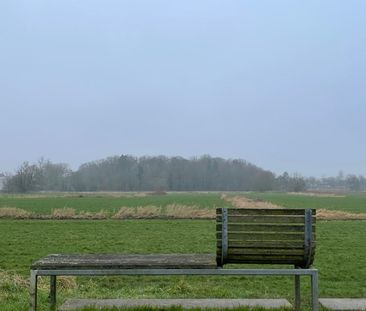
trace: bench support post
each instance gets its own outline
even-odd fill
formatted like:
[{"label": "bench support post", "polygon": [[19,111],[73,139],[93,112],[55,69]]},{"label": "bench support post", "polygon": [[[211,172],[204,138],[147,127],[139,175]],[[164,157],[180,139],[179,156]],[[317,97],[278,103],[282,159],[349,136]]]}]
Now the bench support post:
[{"label": "bench support post", "polygon": [[50,297],[49,295],[50,303],[50,310],[54,311],[55,309],[56,311],[56,275],[51,275],[50,278]]},{"label": "bench support post", "polygon": [[30,289],[29,287],[30,295],[30,301],[29,310],[32,311],[36,311],[37,307],[37,271],[35,270],[31,270],[30,277]]},{"label": "bench support post", "polygon": [[295,288],[295,298],[294,309],[297,311],[301,310],[300,309],[301,301],[300,281],[300,275],[295,275],[294,290]]},{"label": "bench support post", "polygon": [[318,295],[319,297],[318,288],[318,271],[313,271],[311,275],[311,282],[312,300],[312,311],[318,311]]}]

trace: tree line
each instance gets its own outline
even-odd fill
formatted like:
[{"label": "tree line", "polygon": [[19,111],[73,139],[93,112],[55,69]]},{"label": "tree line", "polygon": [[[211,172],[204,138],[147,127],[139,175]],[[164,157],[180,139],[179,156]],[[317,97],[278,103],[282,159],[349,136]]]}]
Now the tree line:
[{"label": "tree line", "polygon": [[188,159],[182,157],[150,156],[136,157],[125,154],[83,164],[75,171],[71,170],[68,164],[60,163],[52,163],[51,161],[42,159],[36,163],[24,162],[15,173],[7,175],[3,186],[3,191],[8,192],[20,193],[40,191],[268,191],[272,190],[297,192],[301,191],[323,189],[328,190],[336,185],[339,189],[348,190],[361,190],[366,189],[366,182],[365,178],[352,175],[328,179],[305,178],[297,174],[290,175],[286,172],[281,175],[277,176],[272,172],[259,167],[242,159],[224,159],[207,155],[200,157]]}]

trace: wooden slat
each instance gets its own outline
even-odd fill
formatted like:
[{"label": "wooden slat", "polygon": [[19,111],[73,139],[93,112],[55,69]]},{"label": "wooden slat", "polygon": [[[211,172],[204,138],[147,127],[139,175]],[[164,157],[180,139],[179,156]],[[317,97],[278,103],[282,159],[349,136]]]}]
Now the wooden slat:
[{"label": "wooden slat", "polygon": [[[292,233],[294,234],[288,233],[236,233],[230,233],[229,236],[229,241],[232,240],[252,241],[253,240],[262,241],[266,241],[270,240],[271,241],[290,240],[294,240],[303,241],[304,239],[304,234]],[[216,235],[217,239],[221,239],[221,233],[217,231]]]},{"label": "wooden slat", "polygon": [[244,262],[242,263],[256,261],[260,263],[261,262],[266,262],[270,261],[271,262],[290,261],[297,262],[301,261],[301,263],[304,259],[304,256],[298,255],[287,255],[289,256],[283,255],[236,255],[232,255],[226,260],[233,262],[234,260],[240,262]]},{"label": "wooden slat", "polygon": [[[305,214],[305,209],[265,209],[255,208],[257,209],[249,208],[228,208],[228,214],[231,215],[296,215],[300,216]],[[221,209],[220,208],[216,209],[216,215],[221,215]],[[312,208],[312,214],[314,215],[316,214],[316,210]]]},{"label": "wooden slat", "polygon": [[[246,248],[228,248],[228,254],[229,256],[236,255],[264,255],[268,256],[277,255],[290,255],[288,256],[296,255],[303,256],[304,254],[304,250],[302,249],[268,249]],[[218,254],[221,254],[221,249],[218,249]]]},{"label": "wooden slat", "polygon": [[[247,215],[233,216],[229,215],[228,218],[228,222],[231,223],[265,223],[272,224],[270,223],[292,224],[304,224],[305,218],[304,216],[267,216],[263,215],[259,216],[245,216]],[[216,217],[217,222],[221,223],[222,221],[221,215]],[[313,222],[314,224],[315,222],[315,217],[312,218]]]},{"label": "wooden slat", "polygon": [[[282,224],[258,224],[260,225],[252,224],[229,224],[228,227],[229,234],[232,232],[239,232],[243,231],[248,232],[304,232],[304,225]],[[216,225],[216,231],[221,232],[221,223],[220,223]],[[311,227],[313,228],[313,233],[315,230],[315,224]]]},{"label": "wooden slat", "polygon": [[[288,248],[289,249],[297,248],[302,249],[304,248],[304,241],[229,241],[229,247],[240,248],[240,247],[245,248],[255,248],[264,249],[262,248],[274,249],[279,248],[284,249]],[[220,248],[221,246],[221,240],[217,240],[217,247]]]},{"label": "wooden slat", "polygon": [[261,260],[257,259],[247,259],[243,260],[239,259],[233,259],[229,258],[226,262],[228,264],[232,263],[235,264],[286,264],[297,265],[299,266],[303,264],[303,259],[299,258],[294,259],[292,258],[278,260],[280,259],[264,259],[262,258]]},{"label": "wooden slat", "polygon": [[210,254],[147,254],[145,255],[137,254],[62,254],[52,254],[37,261],[32,264],[32,269],[116,269],[207,269],[216,268],[216,257]]}]

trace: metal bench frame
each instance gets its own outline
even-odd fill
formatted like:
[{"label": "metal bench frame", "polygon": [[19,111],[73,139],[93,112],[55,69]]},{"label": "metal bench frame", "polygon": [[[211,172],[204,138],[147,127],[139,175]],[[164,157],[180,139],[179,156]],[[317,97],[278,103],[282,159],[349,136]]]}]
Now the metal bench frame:
[{"label": "metal bench frame", "polygon": [[[300,310],[301,297],[300,292],[300,276],[309,276],[311,281],[311,305],[313,311],[318,311],[318,270],[312,267],[306,268],[302,268],[296,267],[293,269],[280,268],[276,269],[228,269],[217,266],[216,268],[202,269],[189,269],[185,268],[179,269],[163,269],[159,268],[139,269],[123,269],[101,268],[88,269],[76,267],[69,269],[37,269],[31,268],[30,279],[30,311],[36,311],[37,307],[37,284],[38,276],[50,276],[50,309],[55,311],[56,303],[56,280],[57,276],[96,276],[119,275],[133,276],[140,275],[158,276],[179,275],[193,275],[222,276],[252,276],[256,275],[281,276],[294,276],[294,284],[295,302],[294,306],[295,310]],[[305,246],[307,241],[311,241],[311,229],[306,229],[311,227],[311,210],[306,210],[305,214]],[[225,237],[226,224],[223,222],[223,244],[228,244]],[[226,213],[226,209],[222,209],[222,213]],[[224,249],[228,246],[224,245]]]},{"label": "metal bench frame", "polygon": [[295,292],[295,310],[300,310],[300,303],[301,299],[300,290],[300,276],[310,276],[311,280],[311,305],[313,311],[318,311],[318,270],[313,268],[305,269],[230,269],[219,268],[215,269],[116,269],[101,269],[87,270],[81,269],[59,270],[31,270],[30,285],[30,295],[31,299],[30,304],[30,311],[35,311],[37,307],[37,280],[38,276],[50,276],[50,309],[54,310],[56,306],[56,276],[90,276],[125,275],[129,276],[144,275],[156,276],[179,275],[183,275],[234,276],[252,276],[256,275],[281,276],[295,276],[294,288]]}]

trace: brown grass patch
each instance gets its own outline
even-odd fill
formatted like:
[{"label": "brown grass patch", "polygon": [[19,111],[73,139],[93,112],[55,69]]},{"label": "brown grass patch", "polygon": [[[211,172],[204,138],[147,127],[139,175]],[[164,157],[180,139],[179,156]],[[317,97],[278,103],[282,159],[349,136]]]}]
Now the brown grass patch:
[{"label": "brown grass patch", "polygon": [[28,287],[28,280],[25,278],[17,274],[8,272],[0,269],[0,288],[5,285],[8,284],[12,284],[17,287]]},{"label": "brown grass patch", "polygon": [[67,290],[74,289],[77,287],[76,277],[72,276],[58,276],[57,279],[57,287],[61,289]]},{"label": "brown grass patch", "polygon": [[241,208],[269,208],[267,209],[276,208],[281,208],[281,206],[272,203],[267,201],[250,199],[246,197],[242,196],[229,196],[225,194],[224,194],[220,197],[224,200],[232,204],[234,206],[232,207]]},{"label": "brown grass patch", "polygon": [[132,219],[151,218],[156,218],[161,216],[161,207],[151,206],[140,206],[138,207],[121,207],[120,210],[111,218],[118,219]]},{"label": "brown grass patch", "polygon": [[85,212],[83,211],[78,215],[76,215],[76,218],[81,219],[85,219],[83,218],[90,219],[107,219],[110,217],[110,213],[109,212],[105,210],[102,210],[96,213]]},{"label": "brown grass patch", "polygon": [[166,208],[165,213],[167,217],[172,218],[189,218],[193,219],[195,218],[199,218],[208,219],[215,218],[216,214],[216,213],[215,209],[205,209],[201,208],[201,209],[197,206],[189,206],[178,204],[171,204],[166,206]]},{"label": "brown grass patch", "polygon": [[110,215],[106,210],[102,210],[96,213],[93,213],[82,211],[78,214],[76,212],[74,208],[65,207],[60,209],[55,209],[53,210],[51,215],[39,215],[39,218],[46,219],[106,219],[110,217]]},{"label": "brown grass patch", "polygon": [[[25,290],[28,290],[29,286],[29,279],[12,272],[6,271],[0,269],[0,301],[6,299],[11,296],[17,295]],[[57,288],[63,290],[71,290],[77,287],[76,277],[64,276],[57,276]],[[49,277],[38,277],[38,289],[41,291],[49,292]]]},{"label": "brown grass patch", "polygon": [[21,276],[17,274],[5,271],[0,269],[0,302],[4,301],[10,297],[13,297],[18,295],[23,291],[28,288],[29,284],[28,280]]},{"label": "brown grass patch", "polygon": [[33,215],[29,212],[25,210],[19,208],[11,207],[1,207],[0,210],[0,218],[12,218],[19,219],[30,218],[30,216]]},{"label": "brown grass patch", "polygon": [[318,209],[317,212],[317,219],[322,220],[366,220],[366,213],[352,213],[341,211],[335,211],[324,209]]},{"label": "brown grass patch", "polygon": [[[76,277],[74,276],[57,276],[56,280],[57,282],[57,289],[60,290],[71,290],[76,288],[77,286]],[[39,276],[38,279],[38,289],[44,291],[48,292],[49,290],[50,279],[46,276]]]},{"label": "brown grass patch", "polygon": [[202,219],[210,218],[210,219],[215,217],[215,209],[201,209],[197,206],[190,206],[178,204],[171,204],[164,207],[152,206],[128,207],[123,207],[111,218],[118,219],[139,219],[166,218],[185,219],[204,218]]},{"label": "brown grass patch", "polygon": [[76,212],[74,208],[66,207],[62,208],[52,209],[51,218],[56,219],[74,218],[75,218],[76,214]]}]

